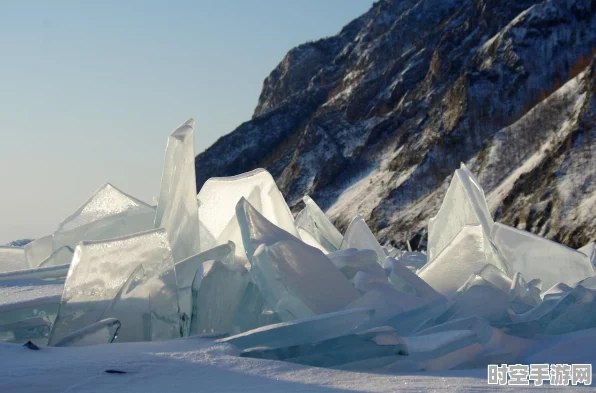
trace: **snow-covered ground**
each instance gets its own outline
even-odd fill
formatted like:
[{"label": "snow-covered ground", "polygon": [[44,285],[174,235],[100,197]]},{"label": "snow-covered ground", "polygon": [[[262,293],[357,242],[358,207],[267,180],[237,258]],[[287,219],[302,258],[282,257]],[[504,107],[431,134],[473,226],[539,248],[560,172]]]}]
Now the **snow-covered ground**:
[{"label": "snow-covered ground", "polygon": [[[161,342],[110,344],[90,347],[66,348],[42,347],[37,352],[16,344],[0,343],[2,362],[0,370],[0,392],[45,392],[49,393],[84,392],[155,392],[164,393],[169,392],[250,393],[254,392],[307,393],[390,392],[468,392],[497,391],[561,391],[561,387],[551,386],[536,387],[531,385],[523,389],[511,386],[488,386],[487,381],[487,369],[482,369],[438,372],[383,374],[377,373],[361,373],[302,366],[285,362],[238,357],[234,348],[226,344],[219,344],[209,339],[188,338]],[[565,342],[573,341],[573,335],[545,342],[545,352],[556,351],[558,359],[564,360],[566,354],[560,349],[565,347],[577,357],[579,350],[590,356],[596,349],[596,331],[591,330],[591,338],[580,337],[573,346]],[[565,391],[588,391],[581,387],[566,386]],[[126,374],[110,373],[105,370],[122,371]]]}]

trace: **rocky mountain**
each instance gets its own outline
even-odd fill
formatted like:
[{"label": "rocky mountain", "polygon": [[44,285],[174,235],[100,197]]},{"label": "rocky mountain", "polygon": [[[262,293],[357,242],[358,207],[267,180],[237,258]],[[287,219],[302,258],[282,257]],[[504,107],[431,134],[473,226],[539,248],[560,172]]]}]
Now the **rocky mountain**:
[{"label": "rocky mountain", "polygon": [[298,210],[302,196],[309,194],[343,230],[356,213],[364,218],[381,242],[403,245],[407,238],[416,247],[424,244],[427,221],[437,212],[454,170],[463,162],[478,176],[496,219],[576,247],[596,238],[596,60],[596,0],[384,0],[376,2],[368,12],[348,24],[337,35],[301,45],[291,50],[266,79],[253,117],[196,157],[197,188],[212,176],[230,176],[262,166],[273,174],[288,203]]},{"label": "rocky mountain", "polygon": [[24,238],[26,239],[21,239],[12,241],[6,244],[6,246],[13,247],[23,247],[34,240],[35,239]]}]

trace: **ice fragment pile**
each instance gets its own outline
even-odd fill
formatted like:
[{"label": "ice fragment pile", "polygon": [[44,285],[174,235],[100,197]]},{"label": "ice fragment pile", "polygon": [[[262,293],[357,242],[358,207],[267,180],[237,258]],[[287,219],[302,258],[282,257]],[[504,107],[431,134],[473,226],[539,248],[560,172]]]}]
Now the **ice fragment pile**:
[{"label": "ice fragment pile", "polygon": [[209,179],[196,195],[194,156],[194,121],[189,120],[169,135],[157,206],[150,206],[106,183],[83,205],[58,225],[56,231],[21,248],[0,247],[0,340],[67,347],[139,341],[156,341],[188,336],[228,336],[219,341],[235,346],[241,356],[350,370],[403,371],[482,367],[491,362],[514,363],[527,359],[540,360],[540,341],[546,335],[592,334],[596,329],[596,248],[593,242],[576,251],[535,235],[493,221],[479,183],[464,165],[455,172],[438,214],[429,221],[428,254],[381,246],[364,220],[355,216],[343,236],[311,198],[304,196],[304,208],[294,218],[272,176],[262,169],[231,177]]}]

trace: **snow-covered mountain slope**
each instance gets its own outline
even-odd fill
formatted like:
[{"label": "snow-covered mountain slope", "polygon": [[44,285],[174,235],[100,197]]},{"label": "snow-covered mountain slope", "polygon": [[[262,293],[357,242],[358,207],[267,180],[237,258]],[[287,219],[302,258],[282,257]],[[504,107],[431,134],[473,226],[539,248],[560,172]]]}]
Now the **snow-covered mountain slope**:
[{"label": "snow-covered mountain slope", "polygon": [[343,28],[337,35],[293,48],[265,81],[253,118],[222,138],[196,158],[197,188],[201,187],[208,177],[233,175],[263,166],[272,173],[290,206],[298,206],[303,195],[310,194],[344,230],[355,213],[363,217],[382,243],[403,244],[408,238],[415,247],[424,241],[427,221],[437,211],[453,171],[464,161],[481,180],[493,212],[500,221],[536,232],[577,248],[596,236],[596,221],[584,212],[596,209],[595,65],[588,66],[596,49],[596,2],[589,0],[448,0],[385,0],[376,2],[369,11]]}]

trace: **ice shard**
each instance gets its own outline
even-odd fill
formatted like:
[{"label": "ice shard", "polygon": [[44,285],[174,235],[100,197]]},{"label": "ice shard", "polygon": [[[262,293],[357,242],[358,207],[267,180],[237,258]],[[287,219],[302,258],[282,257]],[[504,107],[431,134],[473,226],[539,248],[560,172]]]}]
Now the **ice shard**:
[{"label": "ice shard", "polygon": [[156,274],[141,264],[122,287],[100,319],[109,318],[115,318],[122,322],[123,328],[118,337],[118,342],[147,341],[160,341],[178,337],[182,334],[178,312],[174,273],[173,269],[168,269],[160,273]]},{"label": "ice shard", "polygon": [[[246,260],[245,252],[235,212],[235,208],[241,198],[245,198],[251,205],[271,223],[296,237],[299,236],[293,223],[293,217],[281,193],[278,189],[272,176],[262,168],[236,176],[216,178],[211,178],[205,182],[197,197],[199,202],[199,214],[203,231],[207,232],[205,236],[201,235],[201,251],[232,240],[236,245],[236,259],[240,262]],[[209,238],[213,239],[214,243],[205,241]]]},{"label": "ice shard", "polygon": [[87,346],[112,343],[116,336],[121,325],[119,321],[113,318],[108,318],[95,323],[72,333],[65,337],[54,345],[58,347],[74,347]]},{"label": "ice shard", "polygon": [[558,283],[540,295],[542,296],[542,301],[536,306],[527,311],[519,313],[517,312],[511,314],[511,318],[514,323],[512,326],[518,323],[533,321],[536,321],[552,311],[563,298],[574,289],[562,283]]},{"label": "ice shard", "polygon": [[142,263],[133,272],[130,276],[124,283],[116,295],[98,318],[98,320],[111,319],[122,319],[126,327],[121,333],[118,341],[123,342],[129,342],[152,341],[152,324],[151,301],[150,295],[146,296],[138,293],[137,289],[143,286],[147,280],[147,275]]},{"label": "ice shard", "polygon": [[236,212],[237,224],[239,227],[244,254],[240,261],[247,260],[249,264],[253,264],[252,260],[256,249],[261,245],[271,246],[278,241],[285,240],[291,240],[298,241],[299,239],[295,236],[281,228],[276,226],[265,217],[247,200],[242,196],[235,207]]},{"label": "ice shard", "polygon": [[67,275],[69,269],[69,265],[61,265],[59,266],[54,266],[10,272],[0,273],[0,286],[5,281],[42,280],[47,281],[57,281],[63,283]]},{"label": "ice shard", "polygon": [[445,247],[418,272],[418,276],[440,293],[448,297],[452,296],[468,279],[472,273],[481,269],[487,264],[492,264],[504,272],[505,268],[500,259],[494,251],[482,226],[478,225],[469,225],[463,227],[449,244]]},{"label": "ice shard", "polygon": [[27,269],[27,264],[24,250],[23,248],[11,247],[0,246],[0,273],[7,272],[18,271]]},{"label": "ice shard", "polygon": [[359,297],[359,293],[320,250],[311,247],[297,240],[282,240],[270,246],[260,245],[253,257],[253,264],[250,272],[253,280],[258,286],[266,300],[280,316],[284,321],[337,311],[353,301]]},{"label": "ice shard", "polygon": [[397,259],[401,264],[409,268],[410,270],[415,272],[422,268],[428,261],[427,254],[420,252],[403,252],[398,256],[393,258]]},{"label": "ice shard", "polygon": [[[97,322],[132,274],[142,265],[146,273],[131,290],[126,302],[131,306],[121,307],[129,309],[131,318],[136,318],[134,306],[135,299],[144,302],[149,298],[151,303],[152,321],[157,320],[161,329],[153,328],[152,339],[176,338],[180,335],[174,265],[166,231],[163,228],[105,241],[83,242],[76,248],[67,278],[65,283],[57,319],[53,327],[49,342],[51,346],[74,331]],[[118,318],[122,324],[122,335],[130,329],[124,319]]]},{"label": "ice shard", "polygon": [[386,322],[386,325],[395,329],[397,333],[403,336],[411,335],[415,332],[435,325],[431,322],[439,315],[446,310],[448,306],[447,299],[441,297],[426,303],[419,307],[406,311],[400,313]]},{"label": "ice shard", "polygon": [[384,269],[389,272],[388,279],[395,289],[402,292],[411,293],[430,300],[442,297],[441,295],[428,284],[399,261],[387,256],[384,262]]},{"label": "ice shard", "polygon": [[520,272],[516,272],[512,280],[511,286],[509,290],[509,297],[511,300],[511,310],[516,314],[525,313],[541,303],[540,289],[530,285],[524,280]]},{"label": "ice shard", "polygon": [[233,242],[228,242],[227,244],[223,244],[190,257],[175,264],[176,277],[178,292],[178,299],[181,318],[183,325],[184,336],[188,335],[190,325],[190,321],[192,306],[192,286],[196,276],[202,271],[203,263],[211,260],[215,260],[227,263],[234,263],[234,254],[235,246]]},{"label": "ice shard", "polygon": [[167,230],[175,263],[200,252],[199,217],[196,196],[195,158],[194,120],[190,119],[174,131],[169,137],[167,147],[161,183],[159,199],[155,216],[155,228],[161,227]]},{"label": "ice shard", "polygon": [[451,369],[464,362],[472,360],[485,350],[478,335],[473,330],[452,330],[434,333],[423,336],[403,337],[403,340],[408,349],[408,355],[383,368],[384,371],[435,371]]},{"label": "ice shard", "polygon": [[507,292],[483,278],[481,275],[474,273],[469,279],[456,293],[452,302],[446,311],[436,318],[435,323],[440,324],[456,319],[460,319],[475,316],[483,318],[492,323],[504,325],[512,322],[508,312],[510,300],[507,287]]},{"label": "ice shard", "polygon": [[594,242],[590,242],[577,251],[581,252],[587,256],[591,262],[592,266],[596,268],[596,243]]},{"label": "ice shard", "polygon": [[367,329],[379,326],[383,326],[390,319],[400,313],[418,308],[428,303],[426,300],[411,294],[401,292],[396,290],[390,285],[378,283],[357,299],[345,307],[346,309],[361,308],[369,308],[375,311],[369,322],[362,325],[360,329]]},{"label": "ice shard", "polygon": [[39,345],[46,345],[48,337],[54,318],[46,316],[35,316],[22,320],[0,323],[0,341],[19,343],[23,343],[30,341]]},{"label": "ice shard", "polygon": [[428,258],[430,262],[458,237],[461,230],[467,226],[478,226],[488,236],[491,232],[493,223],[485,198],[484,193],[477,180],[462,162],[461,168],[455,171],[449,187],[445,195],[440,209],[436,216],[429,220],[428,231]]},{"label": "ice shard", "polygon": [[542,308],[541,312],[528,312],[535,318],[530,318],[526,317],[524,321],[506,326],[504,329],[505,333],[522,337],[531,337],[537,334],[544,334],[553,335],[567,333],[585,329],[590,329],[596,327],[596,290],[589,289],[580,284],[568,292],[562,292],[560,297],[550,300],[546,299],[537,309]]},{"label": "ice shard", "polygon": [[314,238],[315,237],[302,228],[298,226],[297,231],[299,235],[299,238],[307,244],[320,250],[325,254],[326,254],[330,253]]},{"label": "ice shard", "polygon": [[32,269],[37,267],[46,259],[53,253],[53,235],[49,235],[35,240],[27,244],[24,248],[27,261],[28,268]]},{"label": "ice shard", "polygon": [[48,335],[52,324],[57,312],[63,285],[59,282],[42,280],[21,275],[29,271],[25,270],[13,275],[11,280],[9,275],[3,276],[4,280],[0,281],[0,341],[23,342],[31,340],[37,343],[46,344]]},{"label": "ice shard", "polygon": [[509,292],[511,288],[514,284],[512,280],[501,270],[491,264],[487,264],[480,269],[474,272],[473,276],[476,276],[482,279],[503,291],[504,292]]},{"label": "ice shard", "polygon": [[324,213],[314,201],[310,197],[306,196],[303,199],[306,207],[296,216],[294,223],[297,228],[302,228],[308,232],[329,252],[331,252],[339,250],[343,241],[343,237],[341,234],[329,220]]},{"label": "ice shard", "polygon": [[124,193],[108,183],[107,183],[94,193],[92,197],[77,210],[64,220],[53,235],[53,251],[57,251],[60,247],[67,246],[74,248],[82,240],[104,240],[123,236],[152,229],[153,225],[154,208]]},{"label": "ice shard", "polygon": [[353,248],[360,249],[369,249],[374,251],[377,256],[377,262],[381,265],[383,264],[387,255],[379,243],[374,235],[365,222],[361,217],[356,216],[349,225],[346,231],[340,248],[343,249]]},{"label": "ice shard", "polygon": [[192,285],[192,311],[190,323],[190,335],[215,332],[224,333],[239,333],[241,328],[233,324],[238,309],[250,279],[249,274],[243,264],[229,263],[211,260],[203,263],[201,271],[197,274]]},{"label": "ice shard", "polygon": [[374,251],[369,249],[363,250],[359,250],[352,248],[329,253],[327,256],[337,269],[339,269],[346,278],[353,279],[358,272],[362,272],[381,277],[386,279],[387,275],[381,266],[377,262],[377,255]]},{"label": "ice shard", "polygon": [[431,334],[445,331],[460,330],[471,330],[476,332],[481,342],[485,344],[488,343],[493,335],[493,329],[488,321],[478,316],[469,317],[460,319],[455,319],[448,322],[437,325],[427,329],[422,330],[416,333],[417,336],[425,336]]},{"label": "ice shard", "polygon": [[255,329],[259,327],[278,323],[282,322],[279,317],[271,308],[264,298],[257,286],[251,281],[249,281],[242,298],[237,308],[236,315],[232,324],[242,332]]},{"label": "ice shard", "polygon": [[527,279],[540,279],[547,289],[558,282],[562,282],[569,285],[573,285],[582,280],[595,274],[593,266],[587,256],[583,253],[525,231],[504,225],[499,223],[495,223],[492,235],[493,242],[507,262],[508,270],[514,272],[519,272]]},{"label": "ice shard", "polygon": [[69,265],[72,259],[74,251],[68,246],[63,246],[53,253],[47,258],[39,264],[38,268],[45,268],[53,266],[58,266]]},{"label": "ice shard", "polygon": [[362,293],[368,292],[372,290],[380,288],[380,287],[393,289],[388,280],[385,274],[382,275],[372,274],[368,272],[358,271],[354,277],[350,280],[355,288]]},{"label": "ice shard", "polygon": [[286,322],[266,326],[223,339],[219,340],[233,345],[242,350],[253,348],[262,348],[273,349],[318,342],[345,335],[358,327],[368,320],[373,312],[369,309],[352,309]]},{"label": "ice shard", "polygon": [[251,264],[251,277],[268,303],[282,320],[290,320],[338,310],[358,297],[358,293],[346,278],[336,269],[331,261],[319,249],[309,246],[296,237],[271,223],[246,200],[242,197],[236,207],[237,215],[247,259]]},{"label": "ice shard", "polygon": [[[276,360],[283,360],[288,362],[317,367],[330,367],[341,368],[340,365],[351,364],[350,369],[366,370],[370,360],[385,357],[397,357],[407,355],[408,351],[402,339],[398,337],[391,328],[377,328],[360,333],[347,335],[302,345],[271,349],[264,349],[258,348],[245,351],[239,356],[246,357]],[[359,367],[353,367],[357,363]],[[373,360],[373,364],[378,363]]]}]

